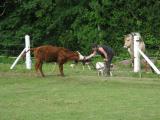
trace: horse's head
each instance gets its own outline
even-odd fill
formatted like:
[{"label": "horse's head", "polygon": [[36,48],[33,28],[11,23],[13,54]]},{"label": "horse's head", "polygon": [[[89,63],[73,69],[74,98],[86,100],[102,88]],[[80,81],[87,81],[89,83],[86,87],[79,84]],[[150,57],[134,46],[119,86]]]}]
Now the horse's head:
[{"label": "horse's head", "polygon": [[124,46],[122,47],[126,48],[130,48],[133,43],[133,36],[130,34],[126,35],[124,37]]},{"label": "horse's head", "polygon": [[85,58],[78,50],[77,52],[79,56],[79,60],[84,60]]}]

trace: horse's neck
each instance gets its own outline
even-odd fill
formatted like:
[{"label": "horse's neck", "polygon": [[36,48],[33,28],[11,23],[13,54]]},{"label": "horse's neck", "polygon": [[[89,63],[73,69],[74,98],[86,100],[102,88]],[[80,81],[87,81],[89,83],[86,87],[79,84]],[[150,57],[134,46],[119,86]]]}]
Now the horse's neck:
[{"label": "horse's neck", "polygon": [[74,52],[70,52],[67,54],[67,58],[71,60],[73,60],[78,59],[78,55]]}]

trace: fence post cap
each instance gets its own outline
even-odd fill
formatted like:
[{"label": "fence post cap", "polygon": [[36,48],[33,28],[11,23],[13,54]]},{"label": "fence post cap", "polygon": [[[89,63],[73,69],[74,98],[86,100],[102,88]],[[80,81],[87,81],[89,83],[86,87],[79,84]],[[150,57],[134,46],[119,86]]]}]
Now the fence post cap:
[{"label": "fence post cap", "polygon": [[136,35],[134,37],[134,41],[139,41],[140,40],[140,36]]},{"label": "fence post cap", "polygon": [[25,36],[26,37],[30,37],[27,33]]}]

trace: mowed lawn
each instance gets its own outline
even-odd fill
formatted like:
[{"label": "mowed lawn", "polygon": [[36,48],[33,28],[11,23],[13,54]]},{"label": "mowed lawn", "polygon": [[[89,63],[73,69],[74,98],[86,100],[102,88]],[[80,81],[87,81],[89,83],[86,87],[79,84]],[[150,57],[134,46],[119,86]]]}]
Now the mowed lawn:
[{"label": "mowed lawn", "polygon": [[0,120],[160,120],[160,80],[158,76],[151,73],[147,74],[142,74],[142,79],[138,75],[131,72],[130,68],[117,69],[117,71],[113,71],[113,77],[98,77],[95,70],[91,70],[91,71],[86,68],[82,71],[82,66],[79,65],[77,68],[71,69],[68,63],[67,65],[66,63],[64,71],[66,76],[64,77],[57,76],[58,72],[58,68],[51,64],[45,64],[44,67],[45,78],[37,77],[35,73],[34,69],[30,71],[24,69],[24,65],[20,65],[16,66],[15,70],[9,70],[10,65],[6,64],[0,64]]}]

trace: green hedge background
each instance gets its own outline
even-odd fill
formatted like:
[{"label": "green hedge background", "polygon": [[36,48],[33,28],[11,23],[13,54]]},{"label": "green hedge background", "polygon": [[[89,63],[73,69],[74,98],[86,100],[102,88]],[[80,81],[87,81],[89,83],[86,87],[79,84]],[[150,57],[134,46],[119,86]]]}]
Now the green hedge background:
[{"label": "green hedge background", "polygon": [[[160,0],[1,0],[0,5],[1,16],[0,17],[0,54],[6,54],[5,49],[10,50],[10,52],[7,52],[8,55],[14,55],[18,53],[11,51],[13,50],[18,49],[18,50],[23,48],[25,34],[30,34],[32,42],[32,47],[36,47],[42,45],[49,44],[66,47],[72,50],[78,50],[85,54],[90,53],[90,47],[92,43],[96,42],[100,44],[105,44],[113,48],[117,56],[121,56],[127,51],[123,49],[123,41],[124,35],[133,32],[140,32],[143,37],[146,44],[148,50],[153,50],[149,52],[156,53],[159,51],[160,41]],[[4,14],[2,13],[5,8]],[[20,44],[20,46],[15,46]]]}]

